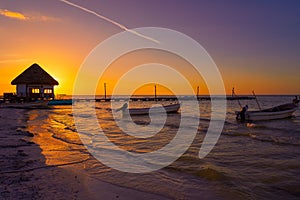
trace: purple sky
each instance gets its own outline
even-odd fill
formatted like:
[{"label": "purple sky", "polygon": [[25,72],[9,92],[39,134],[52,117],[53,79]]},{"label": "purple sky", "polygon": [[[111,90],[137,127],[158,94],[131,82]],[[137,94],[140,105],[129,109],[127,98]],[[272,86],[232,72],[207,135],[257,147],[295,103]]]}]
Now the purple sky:
[{"label": "purple sky", "polygon": [[[94,1],[72,0],[71,2],[97,12],[130,28],[144,27],[148,26],[170,28],[181,32],[191,37],[200,43],[212,57],[220,69],[228,86],[233,85],[239,85],[243,93],[247,93],[247,84],[250,92],[253,88],[251,79],[266,79],[260,83],[270,86],[257,91],[263,93],[287,93],[291,94],[300,93],[300,8],[300,1],[294,0],[285,1],[265,0],[239,1],[241,0],[212,1],[191,0],[187,1],[171,0],[104,0]],[[29,66],[31,62],[42,57],[37,49],[31,54],[27,55],[26,50],[35,42],[41,44],[41,48],[45,49],[42,43],[47,44],[52,52],[68,46],[70,54],[81,54],[80,60],[71,64],[78,66],[85,56],[95,45],[114,34],[123,30],[118,27],[83,11],[65,4],[57,0],[24,0],[20,1],[0,0],[0,9],[22,13],[26,16],[34,16],[32,22],[30,23],[0,15],[0,42],[1,46],[0,55],[0,69],[4,70],[8,66],[13,67],[18,65]],[[21,63],[7,63],[6,60],[20,59],[24,57],[10,57],[5,55],[26,55],[26,60],[29,56],[30,61]],[[0,82],[0,88],[6,88],[6,83]],[[48,20],[40,20],[38,16],[46,16]],[[245,85],[240,81],[245,77]],[[47,63],[51,66],[58,63]],[[61,43],[65,47],[58,47]],[[67,56],[67,60],[73,56]],[[279,90],[274,90],[275,86]]]}]

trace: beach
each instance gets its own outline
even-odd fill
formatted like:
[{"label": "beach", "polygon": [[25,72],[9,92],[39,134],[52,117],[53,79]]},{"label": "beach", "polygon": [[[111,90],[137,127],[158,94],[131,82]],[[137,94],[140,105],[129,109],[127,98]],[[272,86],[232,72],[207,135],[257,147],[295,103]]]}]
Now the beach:
[{"label": "beach", "polygon": [[[187,106],[187,111],[191,118],[199,120],[196,136],[187,151],[171,164],[155,171],[144,173],[129,173],[109,167],[119,161],[110,155],[122,155],[93,134],[95,126],[87,124],[84,131],[80,134],[74,120],[74,111],[71,106],[55,106],[50,109],[22,109],[0,108],[0,120],[1,124],[0,133],[0,175],[0,199],[222,199],[272,199],[277,198],[298,199],[300,195],[299,184],[300,156],[299,152],[300,142],[300,111],[296,111],[291,118],[258,122],[244,123],[236,121],[235,112],[239,107],[237,101],[228,101],[226,119],[221,136],[211,152],[201,160],[198,155],[201,145],[210,123],[210,101],[201,101],[199,105],[201,116],[193,116],[193,107],[189,107],[189,101],[183,101]],[[95,106],[95,111],[98,121],[106,135],[112,142],[128,152],[141,153],[148,153],[164,147],[177,133],[180,122],[180,114],[168,114],[165,124],[158,134],[147,138],[137,138],[126,135],[116,126],[116,122],[121,120],[120,116],[112,117],[110,102],[94,102],[84,101],[79,103],[79,120],[84,122],[91,117],[88,108]],[[263,109],[291,101],[292,96],[260,96]],[[136,116],[132,118],[141,130],[148,131],[149,116]],[[96,159],[92,152],[99,151],[108,152],[109,163],[105,163],[100,159]],[[244,100],[240,103],[249,105],[250,111],[257,108],[256,102],[252,100]],[[132,102],[132,107],[145,107],[152,102]],[[90,147],[81,143],[88,138],[92,141]],[[186,127],[188,132],[193,125],[187,123],[181,125]],[[132,171],[139,169],[124,165],[125,169]],[[174,154],[166,152],[165,157],[170,157]],[[154,122],[154,127],[159,126],[158,122]],[[120,102],[116,107],[120,107],[124,103]]]},{"label": "beach", "polygon": [[146,199],[161,200],[167,199],[182,200],[262,200],[277,199],[300,200],[300,56],[300,1],[194,1],[142,1],[138,0],[106,1],[87,1],[71,0],[39,1],[35,0],[17,1],[2,0],[0,4],[0,75],[0,200],[36,199],[57,200],[109,200],[113,199],[134,200]]},{"label": "beach", "polygon": [[0,199],[165,199],[162,197],[148,193],[122,187],[101,181],[93,178],[84,171],[83,161],[68,163],[61,163],[47,166],[45,157],[42,153],[42,149],[36,143],[32,142],[34,135],[26,130],[28,118],[26,116],[27,110],[15,109],[0,109],[0,169]]}]

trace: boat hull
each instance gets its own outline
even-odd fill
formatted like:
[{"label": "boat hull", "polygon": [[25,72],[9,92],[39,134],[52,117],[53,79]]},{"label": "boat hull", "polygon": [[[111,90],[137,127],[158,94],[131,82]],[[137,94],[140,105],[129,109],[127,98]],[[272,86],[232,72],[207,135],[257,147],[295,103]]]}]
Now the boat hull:
[{"label": "boat hull", "polygon": [[[292,116],[294,112],[298,109],[298,106],[295,104],[285,104],[278,106],[260,111],[249,111],[245,113],[245,120],[254,121],[271,120],[288,118]],[[236,112],[237,116],[237,119],[240,119],[240,115],[238,114],[241,112]]]},{"label": "boat hull", "polygon": [[49,107],[50,106],[55,105],[72,105],[73,104],[73,100],[72,99],[69,99],[65,100],[52,100],[48,102]]},{"label": "boat hull", "polygon": [[249,120],[253,121],[268,120],[282,119],[291,117],[293,114],[297,109],[298,108],[294,108],[294,109],[284,111],[272,112],[274,113],[266,112],[255,112],[251,113],[251,112],[246,113],[246,119]]},{"label": "boat hull", "polygon": [[[151,108],[151,112],[155,114],[166,113],[176,113],[178,112],[180,108],[180,104],[172,104],[168,105],[162,107],[165,109],[161,109],[161,107],[153,107]],[[127,109],[123,111],[123,115],[148,115],[150,110],[150,108],[130,108],[132,109]]]}]

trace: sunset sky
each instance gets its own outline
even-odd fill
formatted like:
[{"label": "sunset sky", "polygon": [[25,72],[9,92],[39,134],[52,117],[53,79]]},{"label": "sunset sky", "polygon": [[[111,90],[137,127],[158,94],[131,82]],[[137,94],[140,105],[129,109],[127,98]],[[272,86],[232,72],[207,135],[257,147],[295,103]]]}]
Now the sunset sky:
[{"label": "sunset sky", "polygon": [[[231,93],[231,88],[235,86],[237,94],[250,94],[253,89],[258,94],[300,94],[300,1],[294,0],[287,1],[267,0],[242,1],[236,0],[220,1],[222,0],[211,1],[191,0],[187,1],[175,0],[112,0],[69,0],[73,3],[99,14],[102,18],[58,0],[12,0],[0,0],[0,93],[15,91],[15,87],[10,84],[13,79],[33,63],[37,63],[56,79],[60,84],[56,89],[56,93],[72,94],[73,84],[78,70],[85,58],[95,46],[116,33],[123,31],[122,26],[129,28],[148,27],[160,27],[172,29],[183,33],[191,37],[203,46],[210,55],[218,67],[222,75],[227,93]],[[136,59],[130,54],[127,59],[116,61],[112,69],[119,72],[118,68],[124,70],[124,66]],[[105,80],[108,84],[108,93],[112,92],[112,88],[118,77],[113,73],[107,73]],[[199,80],[190,80],[195,88],[199,85],[203,94],[208,92],[204,83],[198,76]],[[156,55],[158,60],[169,57],[165,53],[150,52],[151,55]],[[98,93],[102,93],[103,88],[99,87]],[[167,58],[164,63],[172,64]],[[182,88],[183,95],[186,89]]]}]

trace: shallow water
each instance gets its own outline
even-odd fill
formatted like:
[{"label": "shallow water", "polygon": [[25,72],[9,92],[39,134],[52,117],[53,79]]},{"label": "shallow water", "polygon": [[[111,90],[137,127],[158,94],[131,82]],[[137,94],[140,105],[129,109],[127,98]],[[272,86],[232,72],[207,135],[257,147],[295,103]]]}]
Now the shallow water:
[{"label": "shallow water", "polygon": [[[194,107],[189,107],[192,120],[199,120],[199,128],[192,144],[182,156],[170,165],[162,169],[148,173],[136,174],[121,172],[110,168],[93,158],[82,144],[77,132],[73,117],[72,107],[64,106],[49,110],[33,110],[28,112],[28,129],[36,135],[34,139],[40,145],[47,160],[47,164],[56,164],[89,159],[85,162],[85,169],[94,177],[114,184],[145,191],[176,199],[242,199],[267,199],[271,198],[278,199],[296,199],[300,197],[300,113],[298,109],[292,118],[279,120],[245,123],[235,121],[235,111],[240,109],[237,101],[228,101],[226,121],[223,131],[217,143],[211,152],[203,159],[199,159],[198,154],[210,121],[210,101],[201,101],[199,106],[201,115],[197,116],[192,115]],[[101,127],[110,141],[122,149],[128,151],[142,154],[158,150],[167,144],[175,137],[181,122],[179,114],[169,114],[163,127],[155,136],[147,138],[137,138],[124,133],[116,124],[111,112],[111,104],[107,102],[95,103],[97,117]],[[91,139],[95,126],[87,124],[86,132],[81,135],[82,139],[96,149],[102,149],[114,151],[101,140]],[[284,103],[291,102],[292,96],[259,96],[259,100],[263,109]],[[77,102],[80,106],[80,116],[83,120],[91,118],[91,113],[87,112],[88,108],[94,106],[94,102]],[[148,116],[133,117],[134,122],[141,130],[148,131],[147,126],[152,122]],[[255,100],[240,100],[243,105],[248,104],[250,109],[258,109]],[[144,107],[152,102],[134,102],[129,105],[135,107]],[[195,128],[193,124],[185,124],[187,130]],[[124,102],[118,102],[113,108],[120,107]],[[122,121],[121,115],[117,115],[116,120]],[[159,128],[159,124],[154,123],[153,127]],[[166,156],[174,156],[167,152]],[[116,158],[109,160],[113,163]],[[184,103],[189,104],[188,100]]]}]

